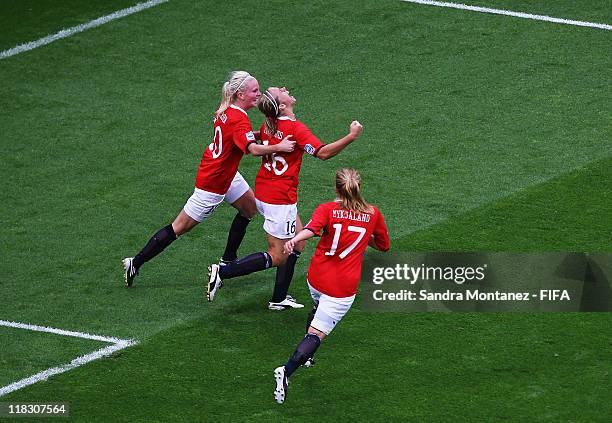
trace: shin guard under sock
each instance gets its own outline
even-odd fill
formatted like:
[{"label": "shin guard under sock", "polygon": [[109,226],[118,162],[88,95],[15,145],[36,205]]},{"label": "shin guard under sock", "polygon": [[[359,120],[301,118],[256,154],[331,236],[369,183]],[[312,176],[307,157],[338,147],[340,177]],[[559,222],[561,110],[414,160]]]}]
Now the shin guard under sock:
[{"label": "shin guard under sock", "polygon": [[272,259],[268,252],[258,252],[236,260],[226,265],[220,266],[219,275],[223,280],[246,275],[269,268],[272,264]]},{"label": "shin guard under sock", "polygon": [[307,334],[301,342],[297,345],[296,350],[285,365],[286,373],[288,378],[297,368],[306,362],[308,358],[312,357],[320,345],[321,341],[317,335],[311,334]]},{"label": "shin guard under sock", "polygon": [[301,253],[298,251],[294,250],[288,257],[284,265],[278,267],[276,273],[276,277],[273,295],[271,301],[272,302],[277,303],[282,301],[286,298],[293,276],[296,262]]},{"label": "shin guard under sock", "polygon": [[138,269],[144,264],[159,254],[170,244],[177,239],[177,237],[173,229],[171,223],[161,229],[153,235],[143,248],[134,258],[132,264]]},{"label": "shin guard under sock", "polygon": [[235,217],[230,227],[225,251],[222,256],[222,260],[228,262],[236,260],[238,249],[246,233],[247,227],[251,220],[238,213]]}]

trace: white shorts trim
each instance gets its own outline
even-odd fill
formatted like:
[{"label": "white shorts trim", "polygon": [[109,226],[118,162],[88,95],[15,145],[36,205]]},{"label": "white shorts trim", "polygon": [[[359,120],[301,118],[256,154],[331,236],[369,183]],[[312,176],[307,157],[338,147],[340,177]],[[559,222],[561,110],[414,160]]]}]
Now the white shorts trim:
[{"label": "white shorts trim", "polygon": [[214,211],[224,200],[231,204],[244,195],[250,188],[248,184],[238,171],[233,179],[229,188],[225,195],[214,193],[196,188],[191,196],[187,201],[183,209],[187,215],[198,222],[201,222],[210,216]]},{"label": "white shorts trim", "polygon": [[259,212],[264,218],[263,229],[269,234],[280,239],[290,239],[294,237],[296,233],[297,217],[297,204],[285,205],[279,205],[266,203],[256,199],[257,208]]},{"label": "white shorts trim", "polygon": [[198,222],[201,222],[210,216],[214,211],[223,201],[225,196],[223,195],[210,192],[195,188],[194,192],[183,207],[184,212],[190,217]]},{"label": "white shorts trim", "polygon": [[346,314],[351,307],[355,299],[355,295],[342,298],[332,297],[321,292],[312,287],[308,281],[307,281],[311,296],[317,307],[315,314],[310,326],[328,335],[330,334],[337,324]]},{"label": "white shorts trim", "polygon": [[230,205],[236,201],[246,193],[250,188],[247,182],[239,172],[236,172],[234,177],[228,190],[225,195],[225,199]]}]

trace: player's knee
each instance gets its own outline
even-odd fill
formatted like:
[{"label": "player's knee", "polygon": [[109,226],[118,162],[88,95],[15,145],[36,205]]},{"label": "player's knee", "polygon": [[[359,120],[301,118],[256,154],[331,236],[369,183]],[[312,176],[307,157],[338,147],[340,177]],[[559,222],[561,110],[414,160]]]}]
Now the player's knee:
[{"label": "player's knee", "polygon": [[319,341],[319,343],[323,341],[327,336],[325,333],[319,330],[312,327],[309,327],[307,331],[307,332],[309,335],[313,335],[317,337]]},{"label": "player's knee", "polygon": [[172,225],[173,230],[178,238],[181,235],[186,232],[184,229],[183,225],[179,224],[181,223],[173,222]]},{"label": "player's knee", "polygon": [[242,216],[248,219],[252,219],[258,212],[253,192],[249,191],[246,193],[235,202],[231,204],[238,210],[238,211]]},{"label": "player's knee", "polygon": [[255,203],[251,204],[252,203],[242,203],[244,204],[240,204],[237,208],[240,215],[248,219],[252,219],[257,213],[257,209]]},{"label": "player's knee", "polygon": [[178,237],[187,232],[191,229],[185,220],[177,219],[172,224],[172,228],[176,236],[177,237]]},{"label": "player's knee", "polygon": [[185,233],[189,231],[199,223],[199,222],[195,220],[188,216],[185,212],[181,212],[173,222],[172,225],[172,229],[177,237],[178,237]]},{"label": "player's knee", "polygon": [[272,259],[272,266],[275,267],[281,266],[286,262],[287,256],[282,253],[282,251],[278,251],[274,249],[270,249],[268,252]]}]

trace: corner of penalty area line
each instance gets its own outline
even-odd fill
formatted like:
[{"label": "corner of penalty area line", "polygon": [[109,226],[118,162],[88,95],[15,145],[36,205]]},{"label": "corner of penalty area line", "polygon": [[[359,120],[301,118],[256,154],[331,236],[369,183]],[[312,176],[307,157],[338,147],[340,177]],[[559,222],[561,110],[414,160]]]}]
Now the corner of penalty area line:
[{"label": "corner of penalty area line", "polygon": [[49,377],[66,372],[98,359],[108,357],[124,349],[137,345],[140,341],[133,339],[124,339],[90,334],[81,332],[69,331],[61,329],[9,321],[4,320],[0,320],[0,327],[5,327],[47,333],[75,338],[93,340],[109,344],[111,344],[74,358],[68,363],[46,369],[36,374],[17,381],[5,386],[0,387],[0,397],[38,382],[47,380]]}]

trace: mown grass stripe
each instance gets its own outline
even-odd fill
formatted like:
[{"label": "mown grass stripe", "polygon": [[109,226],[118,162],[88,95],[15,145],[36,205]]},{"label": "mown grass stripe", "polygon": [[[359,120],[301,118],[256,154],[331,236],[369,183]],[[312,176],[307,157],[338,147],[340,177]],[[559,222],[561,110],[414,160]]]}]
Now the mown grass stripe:
[{"label": "mown grass stripe", "polygon": [[478,12],[516,17],[525,19],[529,19],[569,25],[595,28],[607,30],[612,30],[612,25],[559,18],[543,15],[537,15],[521,12],[516,12],[508,10],[466,5],[467,4],[463,4],[425,0],[403,0],[401,1],[419,4],[458,9]]},{"label": "mown grass stripe", "polygon": [[612,158],[603,158],[541,183],[526,187],[502,198],[455,215],[392,241],[392,247],[404,251],[469,251],[474,250],[509,251],[610,251],[609,237],[612,212],[609,206],[609,195],[612,182]]},{"label": "mown grass stripe", "polygon": [[101,25],[105,24],[109,22],[141,11],[169,1],[170,0],[151,0],[144,3],[140,3],[134,6],[114,12],[91,21],[87,23],[64,29],[56,33],[32,42],[25,43],[4,51],[0,52],[0,60],[49,44],[53,42]]}]

